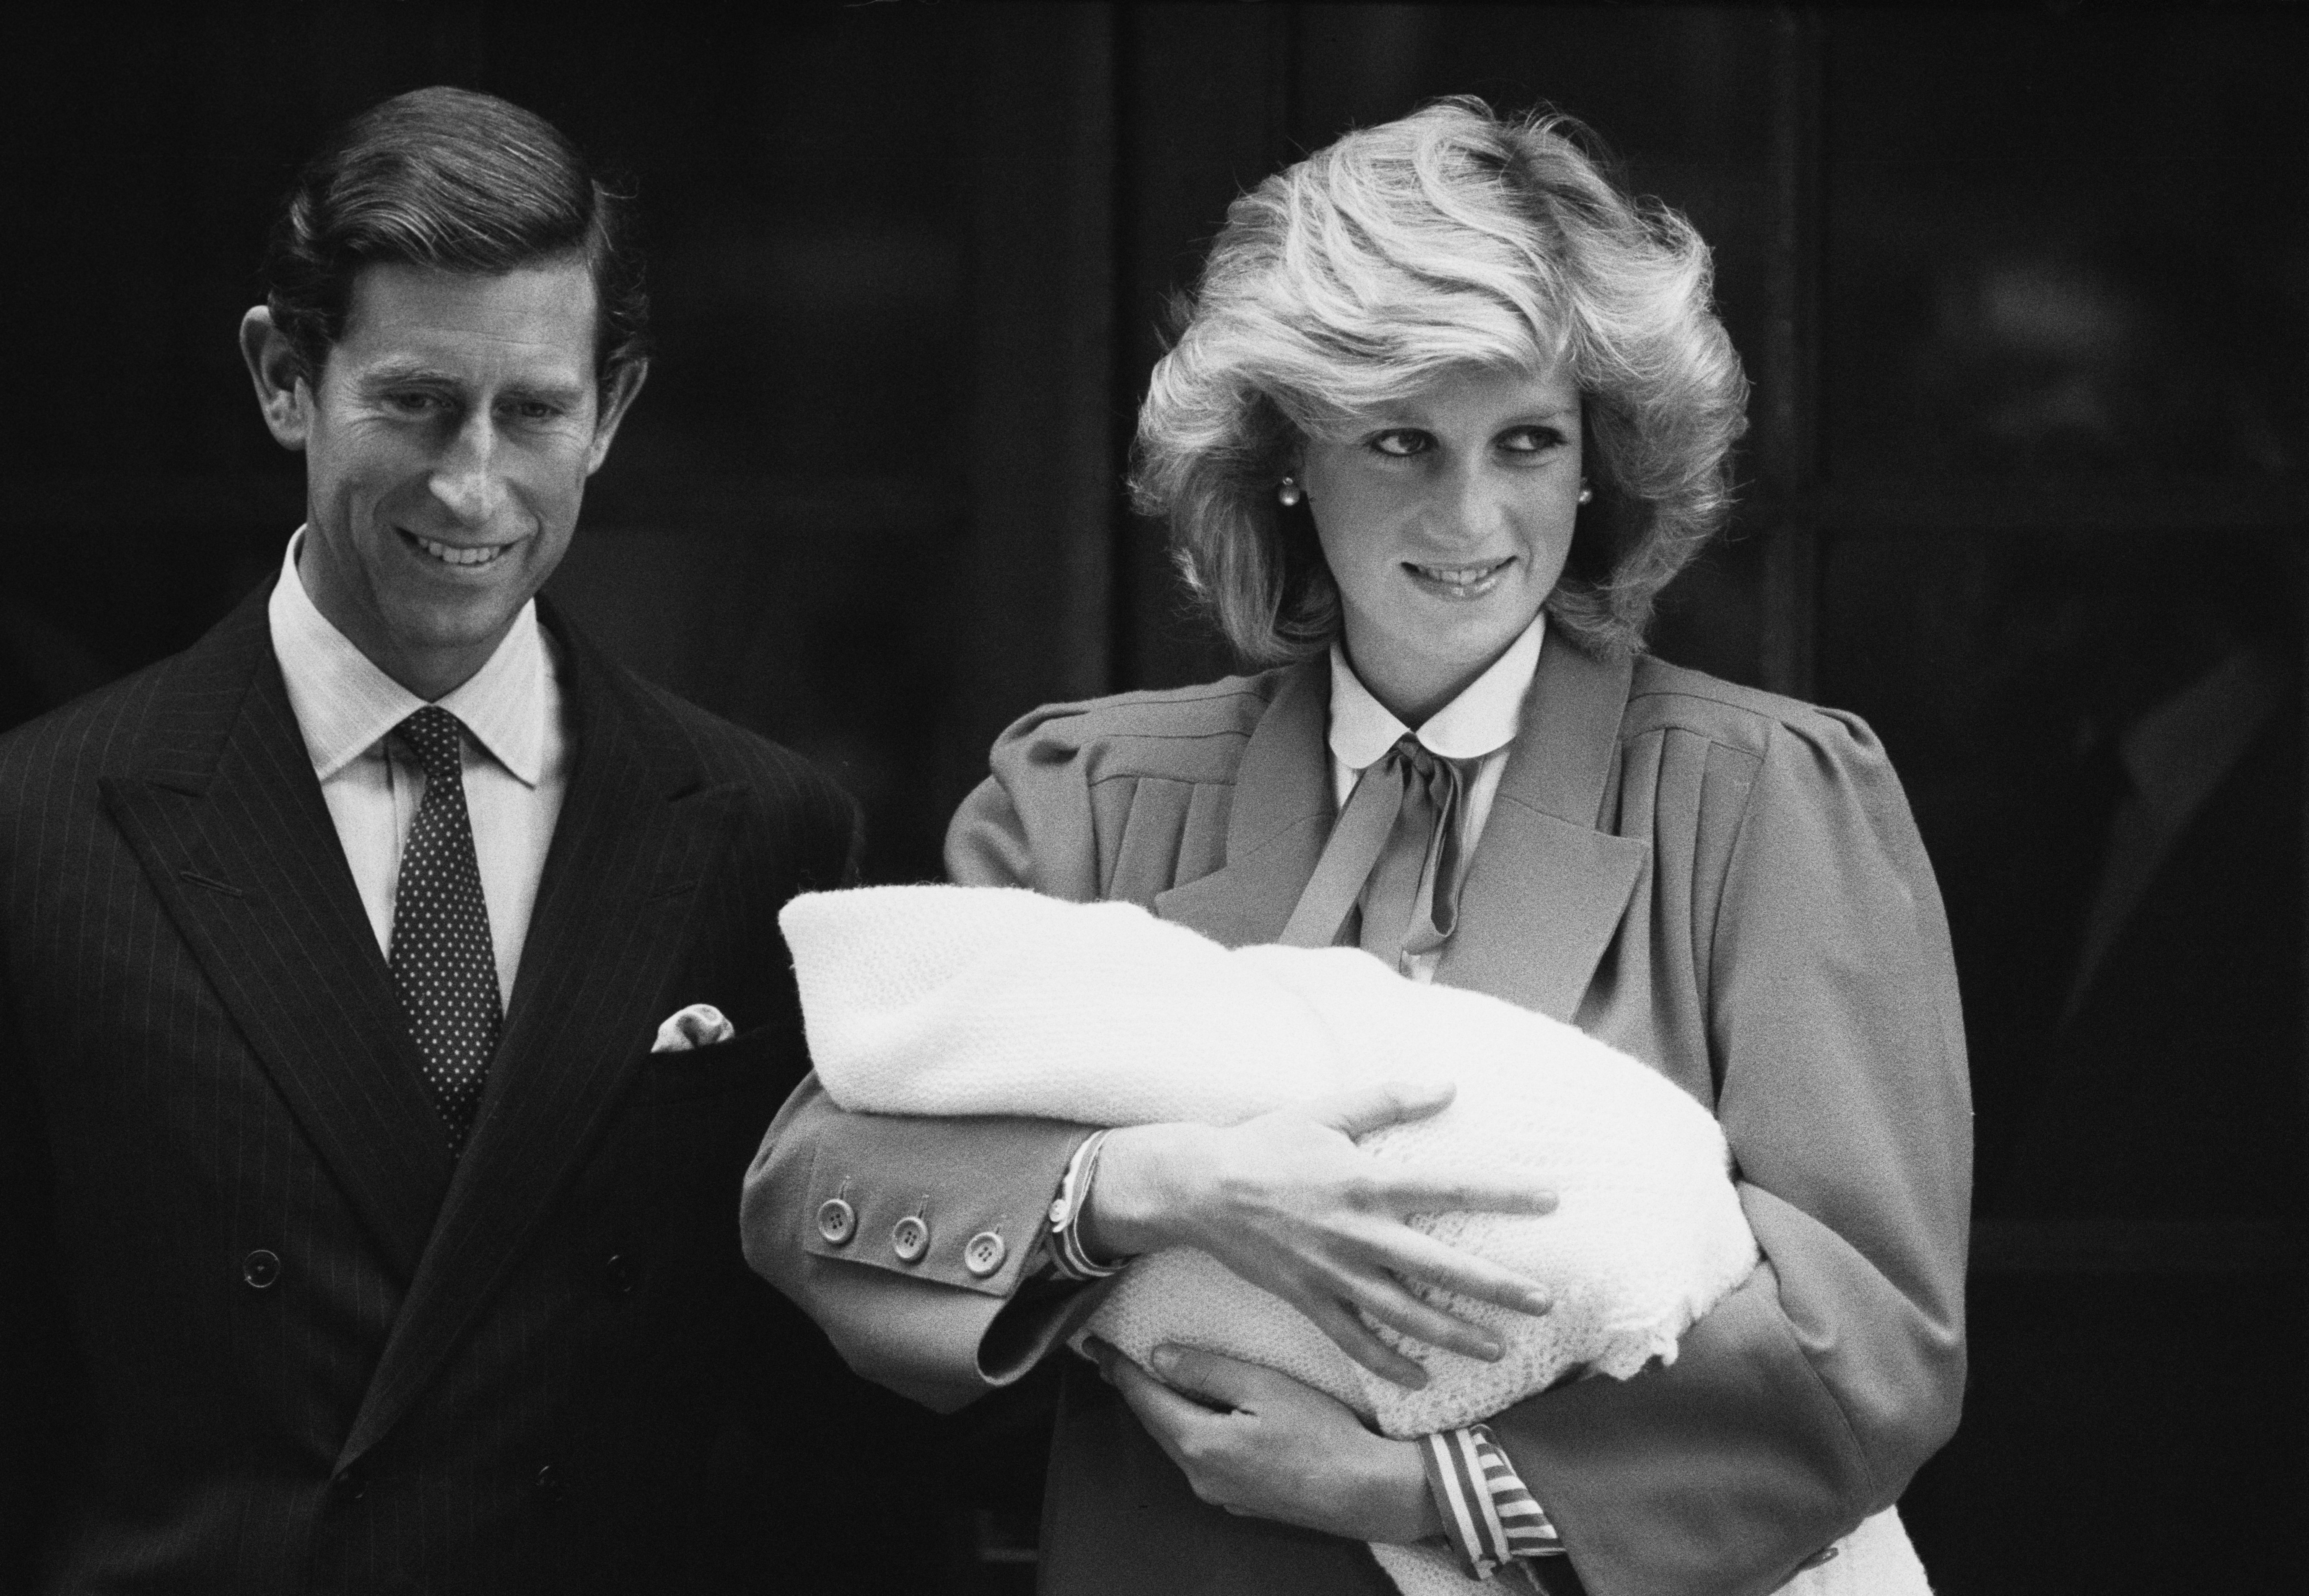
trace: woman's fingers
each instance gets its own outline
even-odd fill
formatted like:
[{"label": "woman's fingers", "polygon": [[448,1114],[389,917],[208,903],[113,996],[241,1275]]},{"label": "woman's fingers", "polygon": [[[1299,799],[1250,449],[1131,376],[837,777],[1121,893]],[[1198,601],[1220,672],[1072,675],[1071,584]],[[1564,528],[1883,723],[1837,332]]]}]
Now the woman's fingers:
[{"label": "woman's fingers", "polygon": [[1392,1281],[1382,1282],[1362,1282],[1347,1304],[1397,1333],[1423,1343],[1488,1362],[1499,1359],[1505,1350],[1498,1338],[1488,1330],[1423,1302]]},{"label": "woman's fingers", "polygon": [[1380,1164],[1373,1194],[1395,1212],[1403,1213],[1462,1212],[1534,1215],[1552,1213],[1560,1203],[1556,1193],[1528,1176],[1504,1173],[1488,1177],[1425,1170],[1415,1165],[1398,1166]]},{"label": "woman's fingers", "polygon": [[1278,1376],[1273,1370],[1213,1351],[1166,1342],[1151,1349],[1150,1361],[1157,1376],[1170,1387],[1215,1408],[1237,1411],[1253,1411]]},{"label": "woman's fingers", "polygon": [[1184,1471],[1191,1468],[1184,1448],[1189,1436],[1213,1419],[1213,1411],[1154,1379],[1130,1359],[1119,1354],[1102,1363],[1106,1376],[1160,1447]]},{"label": "woman's fingers", "polygon": [[1319,1297],[1293,1301],[1350,1359],[1380,1377],[1410,1390],[1423,1389],[1428,1382],[1427,1371],[1419,1364],[1388,1345],[1371,1330],[1351,1306],[1336,1298]]},{"label": "woman's fingers", "polygon": [[1310,1105],[1304,1112],[1318,1121],[1354,1139],[1388,1125],[1429,1117],[1449,1105],[1456,1092],[1455,1084],[1447,1079],[1424,1081],[1394,1081],[1336,1095]]},{"label": "woman's fingers", "polygon": [[1515,1311],[1539,1316],[1551,1310],[1553,1302],[1545,1291],[1527,1279],[1498,1264],[1449,1246],[1407,1225],[1397,1226],[1370,1244],[1379,1265],[1388,1273]]}]

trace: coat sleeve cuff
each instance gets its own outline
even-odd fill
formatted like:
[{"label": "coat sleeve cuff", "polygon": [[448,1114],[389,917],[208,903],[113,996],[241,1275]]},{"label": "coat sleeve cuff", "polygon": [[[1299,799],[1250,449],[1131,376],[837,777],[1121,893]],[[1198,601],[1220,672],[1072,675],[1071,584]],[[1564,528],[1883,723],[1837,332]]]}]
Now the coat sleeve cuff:
[{"label": "coat sleeve cuff", "polygon": [[1517,1558],[1562,1555],[1565,1549],[1550,1518],[1526,1488],[1486,1426],[1479,1425],[1421,1436],[1419,1445],[1429,1484],[1454,1552],[1471,1578],[1487,1579]]}]

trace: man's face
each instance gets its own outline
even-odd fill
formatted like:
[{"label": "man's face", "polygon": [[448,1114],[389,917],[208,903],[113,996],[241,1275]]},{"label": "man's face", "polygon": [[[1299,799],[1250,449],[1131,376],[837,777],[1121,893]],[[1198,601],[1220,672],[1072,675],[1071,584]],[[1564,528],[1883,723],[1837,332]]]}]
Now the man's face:
[{"label": "man's face", "polygon": [[298,571],[317,608],[379,667],[424,698],[439,697],[477,670],[562,557],[575,527],[586,479],[603,461],[628,390],[601,412],[594,375],[595,294],[587,269],[575,260],[491,274],[468,274],[398,264],[368,266],[354,281],[343,336],[330,351],[315,389],[298,383],[290,404],[301,439],[274,431],[307,454],[308,527]]}]

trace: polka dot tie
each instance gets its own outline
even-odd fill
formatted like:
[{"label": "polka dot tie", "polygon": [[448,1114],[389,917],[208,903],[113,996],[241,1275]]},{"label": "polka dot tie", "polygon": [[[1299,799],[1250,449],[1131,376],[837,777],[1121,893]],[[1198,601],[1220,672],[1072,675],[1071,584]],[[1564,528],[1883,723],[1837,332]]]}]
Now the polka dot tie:
[{"label": "polka dot tie", "polygon": [[428,705],[402,721],[396,733],[416,755],[426,771],[426,788],[401,858],[388,963],[424,1064],[426,1083],[446,1126],[452,1153],[460,1152],[469,1133],[503,1021],[493,947],[463,781],[462,723],[448,711]]}]

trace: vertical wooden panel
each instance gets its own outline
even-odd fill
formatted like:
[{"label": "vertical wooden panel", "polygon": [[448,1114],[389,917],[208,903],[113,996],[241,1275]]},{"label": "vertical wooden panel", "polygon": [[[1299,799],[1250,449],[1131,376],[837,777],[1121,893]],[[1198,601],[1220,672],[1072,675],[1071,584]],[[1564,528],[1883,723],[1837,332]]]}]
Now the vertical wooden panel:
[{"label": "vertical wooden panel", "polygon": [[950,711],[942,728],[941,783],[958,797],[983,769],[985,748],[1006,722],[1041,703],[1095,694],[1110,687],[1117,469],[1111,412],[1114,283],[1115,30],[1111,6],[988,8],[973,13],[967,67],[973,86],[966,111],[973,186],[968,301],[972,336],[966,530],[957,561]]},{"label": "vertical wooden panel", "polygon": [[[1120,217],[1115,391],[1119,459],[1152,367],[1167,344],[1167,305],[1173,295],[1190,286],[1231,201],[1278,164],[1291,31],[1289,12],[1282,6],[1182,4],[1126,7],[1122,14],[1119,181],[1128,206]],[[1192,609],[1169,560],[1161,525],[1134,515],[1125,524],[1118,556],[1118,684],[1134,688],[1209,680],[1231,668],[1227,651]]]},{"label": "vertical wooden panel", "polygon": [[1820,531],[1811,501],[1820,478],[1817,340],[1820,269],[1820,94],[1822,47],[1818,22],[1809,14],[1784,12],[1775,17],[1772,57],[1770,156],[1771,245],[1765,265],[1769,315],[1763,346],[1750,355],[1755,386],[1753,459],[1774,521],[1767,538],[1760,660],[1765,686],[1802,698],[1814,690]]}]

